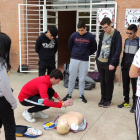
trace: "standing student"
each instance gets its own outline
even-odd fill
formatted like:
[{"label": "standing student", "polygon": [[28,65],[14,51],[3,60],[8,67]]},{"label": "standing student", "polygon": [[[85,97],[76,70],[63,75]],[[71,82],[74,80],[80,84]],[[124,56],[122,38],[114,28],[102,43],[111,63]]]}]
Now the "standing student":
[{"label": "standing student", "polygon": [[137,30],[138,30],[136,25],[135,24],[131,24],[127,29],[127,30],[126,34],[127,32],[128,37],[125,41],[123,54],[122,63],[121,61],[122,74],[123,88],[124,102],[122,104],[118,105],[119,108],[126,107],[124,108],[129,108],[130,106],[129,95],[130,89],[129,84],[130,86],[130,79],[131,81],[132,88],[133,94],[133,98],[132,96],[133,102],[133,103],[132,107],[130,111],[132,113],[134,113],[135,108],[136,92],[136,86],[137,78],[130,78],[129,73],[130,67],[133,61],[134,56],[137,51],[139,48],[139,37],[136,36],[137,32]]},{"label": "standing student", "polygon": [[56,68],[55,65],[55,55],[58,49],[58,39],[56,37],[58,33],[58,31],[56,27],[55,26],[51,26],[49,29],[49,30],[44,33],[43,33],[37,38],[35,46],[35,51],[38,53],[39,57],[39,76],[41,76],[45,75],[47,69],[47,75],[50,75],[51,71]]},{"label": "standing student", "polygon": [[100,76],[101,82],[100,80],[101,92],[101,99],[99,103],[98,104],[99,107],[103,107],[106,108],[110,106],[111,104],[112,97],[114,88],[114,80],[116,69],[119,64],[119,60],[122,49],[122,38],[119,31],[118,31],[112,27],[110,18],[105,17],[101,22],[101,24],[103,31],[100,35],[99,39],[100,39],[98,46],[98,49],[96,55],[96,60],[97,66]]},{"label": "standing student", "polygon": [[79,22],[77,26],[78,30],[78,32],[73,33],[70,37],[68,44],[68,47],[71,52],[71,56],[69,68],[69,76],[68,91],[66,97],[62,100],[65,101],[69,98],[72,98],[72,94],[74,90],[75,84],[75,82],[78,75],[79,78],[79,89],[80,97],[79,99],[83,101],[81,102],[87,103],[87,101],[84,95],[85,79],[86,76],[88,72],[88,70],[89,56],[93,54],[97,49],[97,44],[95,40],[95,38],[91,33],[87,31],[87,28],[84,22],[82,21],[80,22]]},{"label": "standing student", "polygon": [[9,61],[9,56],[11,43],[11,39],[6,34],[2,33],[0,33],[0,127],[1,129],[3,123],[5,134],[5,139],[8,140],[16,140],[15,135],[15,123],[14,112],[13,110],[17,108],[17,104],[15,99],[12,93],[12,91],[10,87],[10,82],[7,73],[11,68]]},{"label": "standing student", "polygon": [[135,116],[135,120],[137,131],[137,140],[140,140],[140,48],[136,53],[134,57],[134,59],[130,69],[129,74],[130,78],[137,78],[138,76],[137,85],[136,95],[137,97],[136,107]]}]

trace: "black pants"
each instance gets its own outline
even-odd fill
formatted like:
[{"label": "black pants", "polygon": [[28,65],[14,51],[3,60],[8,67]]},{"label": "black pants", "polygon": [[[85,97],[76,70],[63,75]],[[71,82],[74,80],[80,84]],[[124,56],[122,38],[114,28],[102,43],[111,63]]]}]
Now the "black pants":
[{"label": "black pants", "polygon": [[[43,106],[34,104],[37,103],[38,103],[38,99],[41,99],[40,94],[37,94],[37,95],[29,97],[28,100],[29,102],[26,101],[20,102],[23,106],[35,106],[33,107],[28,109],[28,112],[31,113],[40,111],[50,108],[49,106]],[[48,88],[48,90],[46,94],[48,94],[50,100],[54,95],[55,91],[51,88]],[[35,103],[33,103],[34,101]]]},{"label": "black pants", "polygon": [[101,62],[97,60],[96,63],[97,61],[97,65],[100,76],[100,81],[101,91],[101,95],[102,97],[100,98],[106,101],[110,101],[111,103],[114,87],[114,80],[116,68],[113,70],[109,70],[109,67],[107,63]]},{"label": "black pants", "polygon": [[133,92],[133,95],[132,100],[133,98],[133,103],[135,103],[136,96],[135,93],[136,95],[136,90],[137,78],[130,78],[129,75],[129,68],[122,68],[122,73],[123,87],[123,94],[125,97],[124,96],[124,101],[129,103],[129,98],[130,88],[129,84],[130,86],[130,79],[131,81],[132,88]]},{"label": "black pants", "polygon": [[55,59],[47,61],[41,61],[40,59],[39,64],[39,76],[41,76],[45,75],[46,71],[47,68],[47,75],[50,75],[51,71],[55,69],[56,68],[55,65]]},{"label": "black pants", "polygon": [[16,140],[15,133],[16,124],[15,123],[14,113],[13,108],[12,110],[10,103],[4,98],[6,97],[0,97],[0,127],[1,129],[3,123],[5,134],[5,140]]}]

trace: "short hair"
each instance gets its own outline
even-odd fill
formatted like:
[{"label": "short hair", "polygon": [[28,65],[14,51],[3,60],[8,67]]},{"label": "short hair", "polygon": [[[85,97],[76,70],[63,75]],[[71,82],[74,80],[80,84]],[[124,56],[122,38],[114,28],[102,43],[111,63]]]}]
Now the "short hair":
[{"label": "short hair", "polygon": [[140,22],[140,18],[139,17],[138,22]]},{"label": "short hair", "polygon": [[58,28],[57,30],[56,26],[51,26],[49,29],[50,32],[53,37],[56,37],[58,34]]},{"label": "short hair", "polygon": [[63,124],[58,124],[57,127],[57,132],[60,134],[66,134],[70,131],[68,127],[69,126],[61,125]]},{"label": "short hair", "polygon": [[4,33],[0,32],[0,59],[1,57],[0,62],[3,64],[1,65],[5,65],[5,61],[7,65],[7,69],[10,70],[11,68],[9,57],[10,58],[9,56],[10,54],[11,41],[10,37]]},{"label": "short hair", "polygon": [[138,29],[136,25],[135,24],[131,24],[127,29],[128,30],[133,30],[135,34],[136,31],[137,32]]},{"label": "short hair", "polygon": [[85,28],[86,26],[84,21],[80,21],[77,25],[77,28]]},{"label": "short hair", "polygon": [[53,78],[58,79],[63,80],[63,76],[62,72],[58,69],[56,69],[52,70],[52,72],[50,74],[50,78],[51,78],[55,77]]},{"label": "short hair", "polygon": [[111,23],[111,22],[110,18],[106,17],[104,18],[103,18],[100,24],[103,25],[105,24],[110,25]]}]

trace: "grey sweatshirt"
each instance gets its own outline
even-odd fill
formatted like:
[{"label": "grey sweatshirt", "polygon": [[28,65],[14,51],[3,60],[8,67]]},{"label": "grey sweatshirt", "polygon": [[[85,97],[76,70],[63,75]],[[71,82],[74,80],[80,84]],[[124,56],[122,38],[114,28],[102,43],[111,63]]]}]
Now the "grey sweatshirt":
[{"label": "grey sweatshirt", "polygon": [[5,66],[0,63],[0,97],[3,97],[3,95],[10,104],[11,104],[12,108],[12,109],[16,109],[17,108],[17,104],[16,100],[13,95],[10,87],[10,81],[8,77],[7,72],[6,66]]}]

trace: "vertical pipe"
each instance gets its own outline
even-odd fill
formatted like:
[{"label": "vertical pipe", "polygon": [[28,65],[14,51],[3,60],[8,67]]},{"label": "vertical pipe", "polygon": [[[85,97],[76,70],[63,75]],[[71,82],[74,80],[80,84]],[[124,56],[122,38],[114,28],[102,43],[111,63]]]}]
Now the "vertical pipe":
[{"label": "vertical pipe", "polygon": [[26,45],[27,49],[27,66],[28,64],[28,22],[27,9],[28,11],[27,6],[27,0],[26,1],[26,35],[27,39],[26,37],[27,44],[26,42],[27,47]]},{"label": "vertical pipe", "polygon": [[20,73],[21,71],[21,28],[20,15],[20,4],[18,4],[18,12],[19,26],[19,55],[20,59],[19,57],[20,61]]}]

